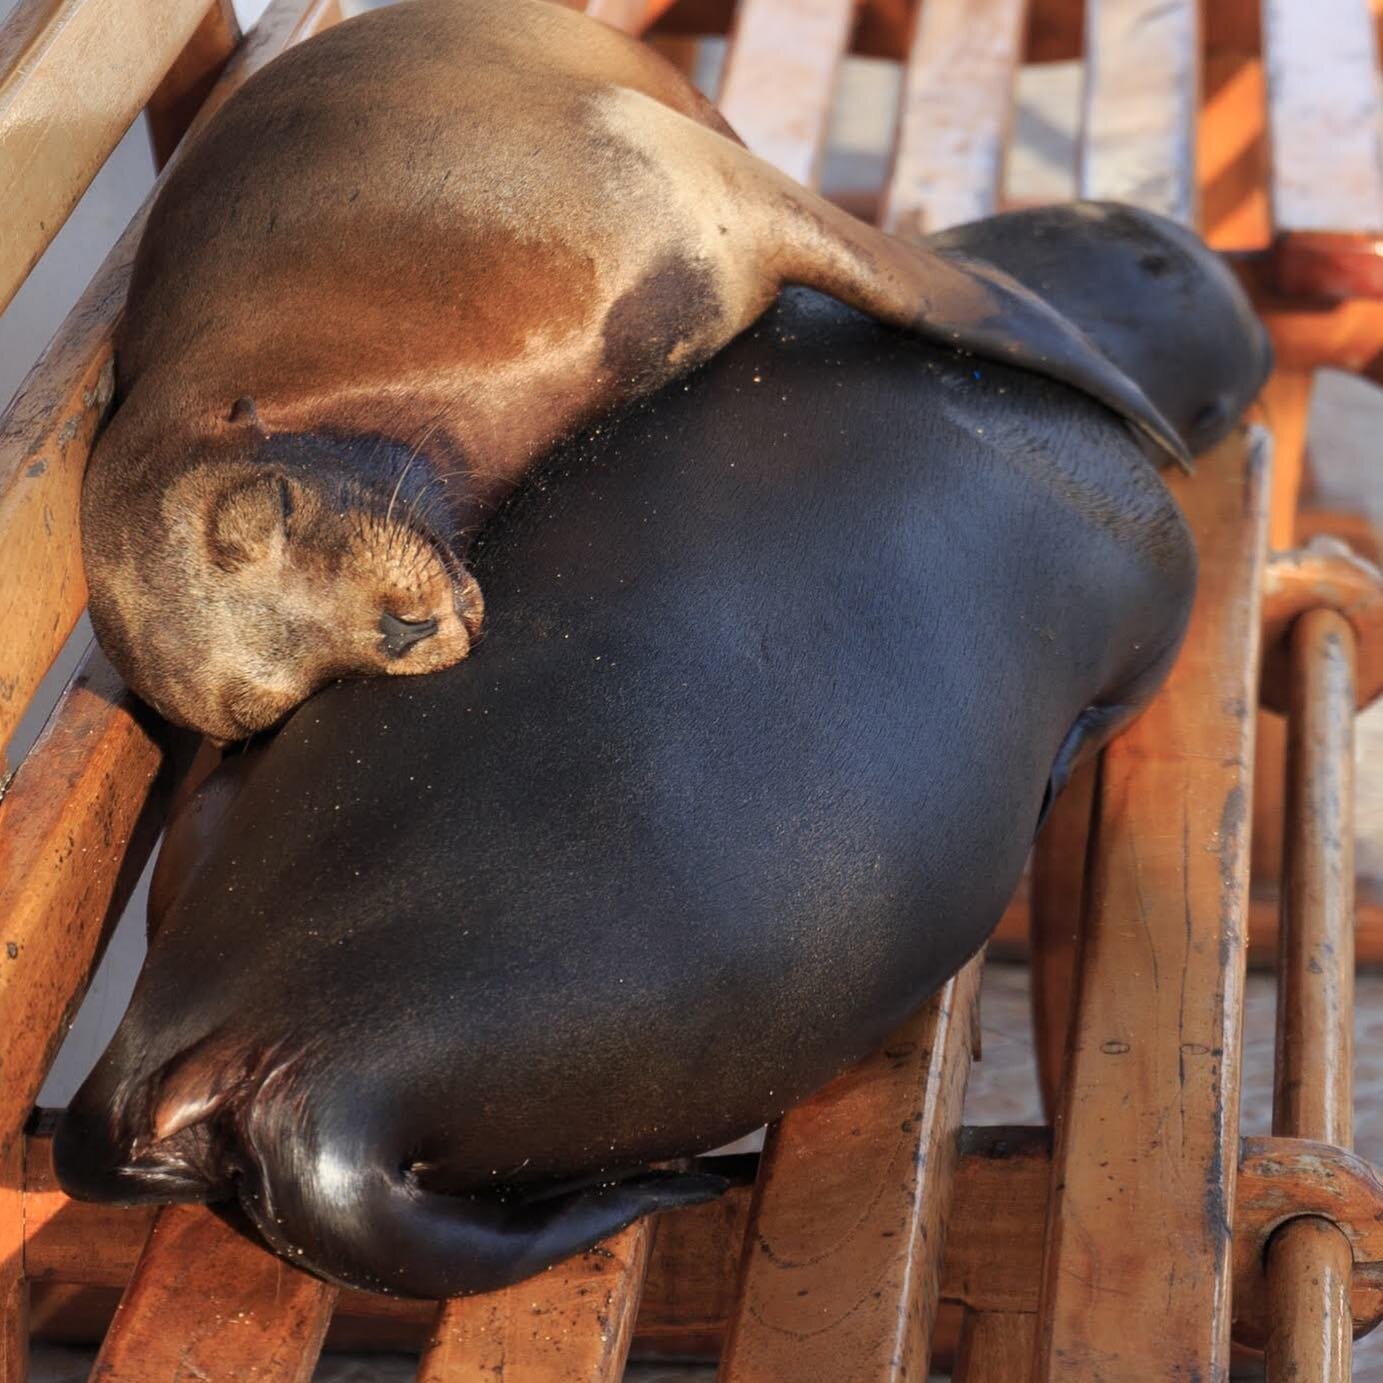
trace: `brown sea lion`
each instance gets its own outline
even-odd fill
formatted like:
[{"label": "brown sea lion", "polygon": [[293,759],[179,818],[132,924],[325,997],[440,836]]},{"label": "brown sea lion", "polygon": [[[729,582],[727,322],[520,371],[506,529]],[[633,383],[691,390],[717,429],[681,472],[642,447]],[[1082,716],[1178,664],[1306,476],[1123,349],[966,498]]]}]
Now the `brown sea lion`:
[{"label": "brown sea lion", "polygon": [[754,158],[682,75],[629,36],[543,0],[417,0],[354,18],[288,52],[244,85],[188,150],[157,198],[138,255],[117,350],[119,408],[92,458],[83,492],[83,548],[97,638],[130,684],[167,717],[228,740],[272,724],[318,686],[340,674],[431,671],[465,656],[482,614],[479,592],[461,564],[460,538],[559,433],[698,364],[755,320],[787,282],[812,286],[895,326],[1067,381],[1111,406],[1176,454],[1181,441],[1140,389],[1060,314],[999,270],[960,255],[913,248],[857,221]]}]

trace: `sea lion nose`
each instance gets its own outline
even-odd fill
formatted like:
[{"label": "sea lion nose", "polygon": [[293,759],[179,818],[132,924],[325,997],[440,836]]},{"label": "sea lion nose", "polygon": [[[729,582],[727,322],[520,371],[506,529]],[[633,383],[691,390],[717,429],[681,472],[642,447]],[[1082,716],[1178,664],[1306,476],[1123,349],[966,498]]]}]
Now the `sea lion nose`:
[{"label": "sea lion nose", "polygon": [[435,618],[414,621],[403,619],[386,612],[381,617],[378,626],[383,637],[382,643],[385,654],[392,659],[400,657],[411,647],[436,633],[439,624]]}]

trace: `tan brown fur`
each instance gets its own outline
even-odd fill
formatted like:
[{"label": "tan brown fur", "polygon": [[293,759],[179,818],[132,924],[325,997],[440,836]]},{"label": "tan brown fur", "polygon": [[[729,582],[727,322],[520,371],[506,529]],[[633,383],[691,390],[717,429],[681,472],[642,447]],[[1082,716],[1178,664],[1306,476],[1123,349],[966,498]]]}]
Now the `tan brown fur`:
[{"label": "tan brown fur", "polygon": [[[97,632],[132,685],[171,717],[227,739],[269,725],[330,676],[375,670],[421,672],[465,656],[480,608],[456,558],[458,533],[504,491],[558,434],[702,361],[751,323],[788,281],[817,287],[890,322],[1068,379],[1098,395],[1166,443],[1170,432],[1136,388],[1051,310],[997,271],[908,247],[852,219],[751,156],[679,72],[627,36],[542,0],[412,0],[344,23],[278,58],[224,107],[175,168],[149,219],[117,348],[119,411],[91,461],[84,496],[84,548]],[[207,523],[223,491],[268,464],[257,438],[343,438],[336,454],[299,473],[301,524],[257,546],[235,575],[216,564]],[[363,439],[382,438],[418,454],[419,475],[450,516],[424,540],[409,532],[413,514],[372,519],[376,532],[346,541],[346,517],[327,523],[336,471],[355,475],[361,496],[398,477],[370,473]],[[375,612],[400,599],[439,622],[439,633],[395,660],[378,652]],[[274,620],[295,619],[311,638],[284,639]]]}]

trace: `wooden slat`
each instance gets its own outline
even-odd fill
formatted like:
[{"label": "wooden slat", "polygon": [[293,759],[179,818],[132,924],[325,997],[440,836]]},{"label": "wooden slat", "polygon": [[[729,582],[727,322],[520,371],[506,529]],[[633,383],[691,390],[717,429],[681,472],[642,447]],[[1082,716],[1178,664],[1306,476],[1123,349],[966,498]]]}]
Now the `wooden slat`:
[{"label": "wooden slat", "polygon": [[718,102],[723,115],[751,150],[800,182],[815,185],[824,147],[839,65],[847,46],[854,13],[853,0],[741,0]]},{"label": "wooden slat", "polygon": [[[74,626],[86,599],[78,539],[78,508],[81,479],[96,431],[111,398],[111,340],[123,304],[130,267],[146,210],[141,210],[109,255],[0,420],[0,630],[0,751],[7,743],[32,694]],[[284,48],[326,25],[339,13],[336,0],[275,0],[219,80],[206,107],[211,109]],[[197,0],[193,22],[202,12],[205,0]]]},{"label": "wooden slat", "polygon": [[905,71],[896,158],[881,220],[887,229],[908,238],[992,214],[998,207],[1011,128],[1016,70],[1020,57],[1027,0],[929,0],[920,11]]},{"label": "wooden slat", "polygon": [[179,1205],[160,1211],[91,1374],[103,1383],[228,1383],[260,1379],[265,1383],[308,1383],[315,1368],[337,1290],[293,1267],[204,1207]]},{"label": "wooden slat", "polygon": [[976,957],[876,1054],[789,1114],[769,1134],[752,1205],[740,1288],[722,1363],[722,1383],[780,1383],[788,1378],[880,1382],[925,1377],[938,1297],[962,1102],[970,1061],[971,1015],[978,993],[981,959]]},{"label": "wooden slat", "polygon": [[466,1383],[485,1376],[508,1376],[530,1383],[618,1383],[623,1376],[654,1231],[653,1223],[645,1218],[589,1252],[555,1266],[542,1275],[499,1292],[443,1303],[418,1373],[418,1383]]},{"label": "wooden slat", "polygon": [[1086,72],[1080,148],[1079,181],[1081,196],[1124,201],[1193,225],[1197,217],[1195,121],[1199,102],[1200,41],[1197,0],[1088,0],[1086,22]]},{"label": "wooden slat", "polygon": [[1350,1242],[1330,1220],[1305,1215],[1286,1223],[1270,1243],[1268,1262],[1268,1285],[1271,1323],[1265,1353],[1267,1383],[1340,1383],[1353,1377],[1351,1363],[1353,1322],[1350,1309],[1352,1258]]},{"label": "wooden slat", "polygon": [[[1348,621],[1331,609],[1318,609],[1299,616],[1291,627],[1284,855],[1273,1114],[1273,1134],[1321,1141],[1347,1148],[1353,1143],[1352,1097],[1354,944],[1354,795],[1355,635]],[[1267,1273],[1271,1321],[1267,1358],[1269,1382],[1345,1379],[1351,1376],[1353,1255],[1348,1239],[1329,1221],[1307,1217],[1284,1227],[1268,1244]]]},{"label": "wooden slat", "polygon": [[1097,850],[1087,887],[1073,1036],[1061,1103],[1043,1285],[1040,1357],[1045,1377],[1060,1379],[1226,1377],[1229,1368],[1230,1300],[1229,1215],[1234,1202],[1248,887],[1248,834],[1268,474],[1265,439],[1235,436],[1199,464],[1197,476],[1168,478],[1200,544],[1200,584],[1187,640],[1167,685],[1138,722],[1105,751],[1096,809]]},{"label": "wooden slat", "polygon": [[1019,1383],[1029,1375],[1037,1334],[1035,1313],[966,1313],[953,1379],[955,1383]]},{"label": "wooden slat", "polygon": [[212,0],[198,26],[150,98],[145,111],[156,166],[161,169],[190,125],[241,38],[241,31],[230,0]]},{"label": "wooden slat", "polygon": [[0,1039],[0,1151],[18,1136],[95,963],[104,928],[122,903],[152,844],[157,825],[140,819],[164,752],[105,659],[92,645],[43,733],[0,802],[0,1012],[6,1016]]},{"label": "wooden slat", "polygon": [[29,1288],[23,1272],[25,1236],[25,1199],[23,1187],[23,1144],[17,1139],[6,1149],[0,1149],[0,1383],[23,1383],[27,1376],[29,1321]]},{"label": "wooden slat", "polygon": [[94,175],[134,119],[200,21],[207,0],[21,0],[0,31],[0,205],[5,208],[0,244],[0,311],[7,305]]},{"label": "wooden slat", "polygon": [[1269,98],[1273,217],[1277,231],[1365,232],[1383,230],[1383,93],[1380,89],[1377,43],[1367,0],[1264,0],[1264,40]]}]

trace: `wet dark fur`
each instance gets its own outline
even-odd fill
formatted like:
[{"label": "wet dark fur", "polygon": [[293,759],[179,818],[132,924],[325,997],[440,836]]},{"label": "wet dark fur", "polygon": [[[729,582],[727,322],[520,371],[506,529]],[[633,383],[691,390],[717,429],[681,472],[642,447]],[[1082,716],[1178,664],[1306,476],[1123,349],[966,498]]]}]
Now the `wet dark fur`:
[{"label": "wet dark fur", "polygon": [[[238,1196],[270,1242],[321,1273],[362,1287],[433,1297],[490,1289],[529,1274],[650,1210],[714,1194],[713,1177],[648,1172],[651,1163],[708,1148],[770,1119],[875,1046],[984,940],[1013,890],[1043,807],[1069,767],[1146,704],[1175,655],[1190,610],[1196,562],[1187,530],[1156,469],[1112,413],[1066,386],[910,340],[801,291],[695,375],[556,453],[492,524],[476,553],[493,614],[478,657],[433,677],[335,686],[303,707],[266,748],[233,758],[174,824],[155,879],[152,947],[129,1013],[60,1127],[54,1152],[62,1184],[75,1196],[128,1201]],[[1261,342],[1249,333],[1202,383],[1245,404],[1257,389]],[[1154,397],[1166,380],[1135,370]],[[1238,311],[1207,294],[1202,312]]]}]

